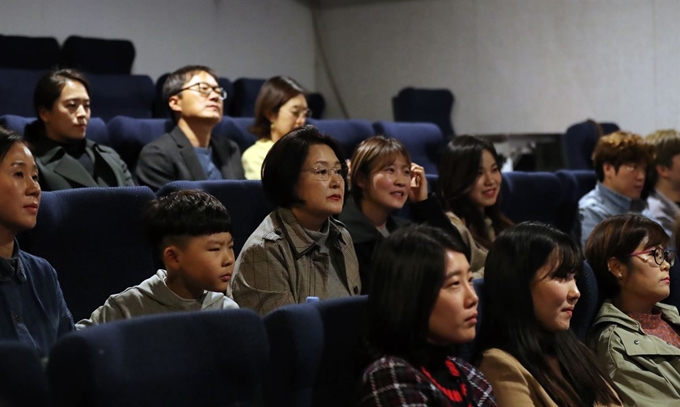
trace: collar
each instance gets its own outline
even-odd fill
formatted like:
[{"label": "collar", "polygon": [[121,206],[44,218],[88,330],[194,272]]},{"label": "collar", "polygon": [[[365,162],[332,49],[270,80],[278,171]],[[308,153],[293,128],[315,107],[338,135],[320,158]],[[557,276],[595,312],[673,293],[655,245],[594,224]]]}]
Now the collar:
[{"label": "collar", "polygon": [[[382,234],[378,230],[360,210],[358,205],[354,201],[352,196],[346,198],[346,202],[340,217],[341,221],[345,224],[352,237],[353,243],[357,244],[369,242],[373,242],[382,238]],[[400,226],[393,216],[389,215],[387,219],[386,226],[387,230],[391,233]]]},{"label": "collar", "polygon": [[646,206],[645,202],[640,199],[632,199],[620,194],[605,186],[599,181],[598,181],[595,187],[596,192],[599,195],[616,209],[618,213],[626,213],[630,211],[637,212],[641,212]]},{"label": "collar", "polygon": [[0,258],[0,282],[9,282],[13,280],[15,275],[20,282],[25,282],[27,279],[25,271],[19,259],[19,243],[15,238],[13,251],[10,259]]},{"label": "collar", "polygon": [[[66,148],[61,144],[45,136],[41,136],[36,141],[32,143],[33,151],[35,156],[40,158],[40,160],[46,163],[63,158],[68,152]],[[83,139],[82,148],[85,153],[87,147],[94,148],[98,145],[89,139]]]},{"label": "collar", "polygon": [[[602,324],[615,323],[629,330],[637,332],[641,334],[645,334],[640,323],[623,312],[612,304],[610,300],[606,300],[601,307],[595,319],[595,321],[591,329],[594,331],[598,325]],[[661,303],[655,304],[655,308],[659,310],[663,319],[675,325],[680,325],[680,316],[676,307]]]},{"label": "collar", "polygon": [[664,208],[668,209],[677,215],[680,211],[680,207],[673,201],[666,197],[663,193],[656,189],[654,189],[650,192],[650,196],[651,196],[659,200],[663,204]]},{"label": "collar", "polygon": [[[291,210],[287,208],[279,208],[273,213],[277,219],[281,229],[286,238],[290,243],[296,257],[299,258],[311,251],[322,247],[317,243],[306,233],[304,228],[301,226]],[[329,235],[328,239],[331,244],[336,245],[346,243],[339,228],[342,224],[331,216],[328,220],[329,226]]]}]

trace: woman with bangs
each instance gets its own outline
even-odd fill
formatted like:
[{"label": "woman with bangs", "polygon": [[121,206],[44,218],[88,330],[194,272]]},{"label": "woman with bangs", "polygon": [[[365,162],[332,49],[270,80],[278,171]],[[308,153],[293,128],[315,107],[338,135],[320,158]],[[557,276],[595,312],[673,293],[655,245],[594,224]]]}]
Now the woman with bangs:
[{"label": "woman with bangs", "polygon": [[351,196],[347,201],[339,218],[345,225],[350,233],[358,259],[363,289],[362,294],[369,291],[371,258],[376,244],[402,226],[411,222],[407,219],[394,218],[391,214],[403,208],[408,199],[410,203],[411,217],[420,223],[425,223],[442,228],[457,237],[458,233],[450,224],[435,196],[428,193],[428,186],[423,167],[411,162],[410,156],[405,146],[399,140],[377,136],[365,140],[355,149],[351,161],[352,165],[351,182]]},{"label": "woman with bangs", "polygon": [[670,295],[670,267],[675,263],[675,253],[667,249],[669,237],[659,224],[640,215],[626,214],[608,218],[597,225],[586,242],[585,255],[595,274],[601,295],[606,299],[598,313],[589,338],[589,343],[616,385],[626,406],[676,406],[680,404],[680,316],[676,307],[659,302]]},{"label": "woman with bangs", "polygon": [[438,168],[439,177],[438,184],[438,192],[446,205],[446,213],[451,223],[457,228],[471,252],[471,267],[476,277],[484,277],[484,264],[489,248],[497,235],[513,223],[500,211],[502,178],[499,165],[499,157],[493,145],[480,139],[470,136],[458,136],[448,144]]},{"label": "woman with bangs", "polygon": [[581,271],[583,262],[580,248],[569,236],[551,226],[536,222],[525,222],[507,229],[496,238],[486,258],[480,329],[476,354],[480,370],[491,384],[499,406],[556,406],[569,407],[598,406],[621,406],[620,401],[611,380],[598,365],[595,355],[569,330],[571,317],[580,294],[575,282],[575,275]]}]

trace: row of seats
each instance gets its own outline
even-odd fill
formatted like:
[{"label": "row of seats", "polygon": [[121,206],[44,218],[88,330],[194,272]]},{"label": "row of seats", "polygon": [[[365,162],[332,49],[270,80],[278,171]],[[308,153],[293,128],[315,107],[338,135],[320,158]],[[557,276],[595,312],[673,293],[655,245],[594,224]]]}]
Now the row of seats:
[{"label": "row of seats", "polygon": [[[445,140],[437,126],[430,123],[402,123],[379,121],[372,124],[366,120],[353,119],[347,120],[324,120],[308,119],[309,123],[316,126],[324,133],[330,135],[338,141],[348,158],[358,144],[365,139],[380,134],[398,139],[404,144],[410,153],[413,161],[423,166],[427,173],[436,174],[437,154],[444,144]],[[174,125],[171,119],[140,119],[118,116],[105,123],[101,118],[92,118],[88,126],[87,137],[97,142],[114,148],[131,169],[135,168],[139,154],[144,146],[172,129]],[[247,128],[253,124],[254,118],[241,118],[226,117],[212,130],[215,136],[228,138],[236,142],[242,152],[255,143],[256,138]],[[0,116],[0,124],[20,133],[23,133],[25,126],[35,119],[11,115]]]},{"label": "row of seats", "polygon": [[[151,249],[141,233],[140,224],[144,209],[150,200],[184,189],[201,189],[213,195],[224,204],[231,215],[235,252],[237,256],[248,237],[274,208],[266,199],[260,181],[177,181],[167,184],[155,194],[147,187],[87,188],[43,193],[36,228],[19,236],[22,249],[47,259],[58,272],[65,298],[76,320],[87,317],[111,295],[137,284],[150,276],[159,265],[154,260]],[[532,173],[510,172],[504,174],[503,191],[503,211],[512,221],[538,220],[549,223],[568,231],[576,213],[578,199],[595,185],[595,173],[582,171],[559,171],[555,173]],[[437,181],[436,175],[428,175],[429,185],[433,189]],[[408,216],[408,208],[401,213]]]}]

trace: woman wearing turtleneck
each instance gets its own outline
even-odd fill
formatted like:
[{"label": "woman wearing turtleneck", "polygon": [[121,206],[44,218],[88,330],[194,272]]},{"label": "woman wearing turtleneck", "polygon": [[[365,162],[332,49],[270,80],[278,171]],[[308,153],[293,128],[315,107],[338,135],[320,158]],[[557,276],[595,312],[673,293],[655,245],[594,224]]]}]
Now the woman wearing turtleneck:
[{"label": "woman wearing turtleneck", "polygon": [[40,173],[39,181],[43,191],[95,186],[125,186],[134,185],[132,177],[126,165],[115,151],[85,138],[90,112],[89,84],[80,72],[70,69],[65,69],[45,74],[38,82],[34,94],[34,105],[38,118],[25,129],[26,139],[31,143]]},{"label": "woman wearing turtleneck", "polygon": [[675,252],[667,250],[669,238],[660,225],[640,215],[626,214],[606,219],[596,226],[586,242],[585,254],[596,276],[599,288],[606,300],[600,309],[592,328],[589,343],[617,386],[625,406],[675,406],[680,404],[680,316],[676,307],[661,303],[670,293],[670,267],[675,263]]},{"label": "woman wearing turtleneck", "polygon": [[357,404],[362,407],[385,406],[497,406],[490,386],[481,373],[468,363],[454,356],[457,346],[474,340],[476,328],[478,299],[473,286],[466,247],[460,238],[455,239],[440,229],[425,225],[410,225],[401,228],[388,236],[376,249],[372,271],[372,277],[368,300],[368,346],[373,360],[364,371],[357,395]]}]

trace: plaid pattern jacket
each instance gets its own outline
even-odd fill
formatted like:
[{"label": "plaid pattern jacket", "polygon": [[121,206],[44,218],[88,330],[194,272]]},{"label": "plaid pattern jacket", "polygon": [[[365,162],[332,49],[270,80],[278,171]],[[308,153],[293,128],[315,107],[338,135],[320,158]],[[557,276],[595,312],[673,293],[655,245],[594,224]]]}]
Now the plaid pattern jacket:
[{"label": "plaid pattern jacket", "polygon": [[[307,296],[315,296],[325,300],[329,298],[328,289],[330,265],[330,254],[321,252],[321,248],[313,239],[309,237],[289,209],[279,208],[268,215],[253,233],[246,242],[236,262],[232,290],[233,296],[239,306],[254,309],[262,316],[274,309],[285,305],[305,302]],[[330,217],[330,230],[329,239],[342,255],[342,264],[345,278],[343,282],[347,288],[347,296],[360,295],[361,285],[358,262],[350,235],[341,223]]]},{"label": "plaid pattern jacket", "polygon": [[[463,403],[453,403],[420,371],[403,359],[395,357],[384,357],[371,364],[364,372],[359,392],[358,405],[362,407],[449,407],[463,406]],[[471,365],[460,359],[452,357],[449,358],[466,378],[470,384],[475,407],[496,407],[496,402],[491,387],[482,374]]]}]

